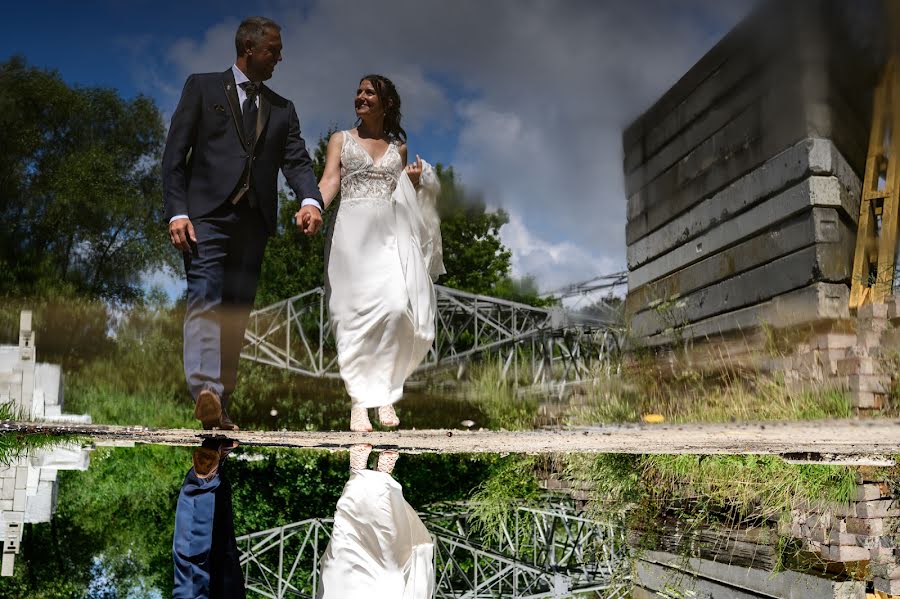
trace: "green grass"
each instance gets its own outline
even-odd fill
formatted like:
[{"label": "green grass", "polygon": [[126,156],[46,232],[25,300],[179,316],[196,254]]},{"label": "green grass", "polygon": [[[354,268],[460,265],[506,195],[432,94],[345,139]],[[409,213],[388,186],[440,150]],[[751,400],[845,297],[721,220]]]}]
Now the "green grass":
[{"label": "green grass", "polygon": [[856,487],[855,471],[848,467],[788,464],[778,456],[734,455],[655,455],[644,457],[641,463],[641,481],[659,498],[699,499],[713,504],[726,505],[742,517],[753,515],[769,518],[782,516],[798,505],[806,501],[849,502]]},{"label": "green grass", "polygon": [[74,384],[67,394],[69,398],[66,407],[68,412],[90,414],[94,423],[122,425],[138,425],[156,428],[199,428],[199,424],[193,417],[193,407],[187,398],[179,403],[170,394],[158,391],[151,391],[144,393],[136,393],[115,387],[107,382],[102,381],[95,384],[83,383]]},{"label": "green grass", "polygon": [[490,476],[479,485],[472,493],[474,523],[472,528],[481,538],[497,543],[502,542],[503,530],[509,527],[515,505],[535,503],[541,494],[535,472],[535,458],[531,456],[514,456],[505,459],[495,466]]},{"label": "green grass", "polygon": [[789,464],[776,456],[732,455],[615,455],[587,456],[567,456],[564,474],[568,479],[592,489],[588,511],[598,517],[619,516],[624,525],[639,532],[639,547],[654,547],[661,533],[658,524],[668,517],[677,521],[684,546],[681,550],[689,556],[697,549],[691,544],[695,532],[720,529],[724,532],[749,525],[761,527],[768,532],[780,562],[791,545],[779,537],[775,522],[787,522],[792,510],[809,503],[847,504],[856,489],[856,469],[849,467]]},{"label": "green grass", "polygon": [[[36,450],[65,444],[76,443],[80,441],[78,437],[70,435],[26,434],[8,432],[0,434],[0,465],[8,465],[12,462],[31,453]],[[28,420],[9,403],[0,404],[0,421],[7,420]]]},{"label": "green grass", "polygon": [[659,414],[670,422],[705,422],[803,420],[852,417],[853,412],[848,392],[826,387],[801,390],[791,388],[778,378],[752,371],[741,371],[702,373],[695,369],[685,369],[673,377],[649,367],[630,369],[620,377],[602,379],[588,388],[583,402],[568,413],[567,424],[578,425],[639,421],[643,414]]},{"label": "green grass", "polygon": [[602,509],[632,505],[648,499],[663,506],[667,503],[685,500],[725,506],[741,517],[753,515],[764,518],[779,517],[806,501],[849,502],[856,487],[856,470],[850,467],[790,464],[776,456],[740,455],[629,455],[606,454],[599,456],[568,456],[564,473],[570,480],[588,483],[593,491],[593,500]]},{"label": "green grass", "polygon": [[499,359],[476,363],[470,369],[467,395],[484,413],[488,419],[490,428],[510,430],[528,430],[533,429],[538,410],[538,402],[534,398],[518,397],[514,386],[501,378],[502,364]]}]

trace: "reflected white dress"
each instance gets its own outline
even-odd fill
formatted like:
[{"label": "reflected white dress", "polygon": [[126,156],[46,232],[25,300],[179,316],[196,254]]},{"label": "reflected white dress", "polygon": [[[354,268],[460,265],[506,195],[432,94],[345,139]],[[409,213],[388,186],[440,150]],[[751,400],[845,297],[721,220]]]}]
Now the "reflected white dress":
[{"label": "reflected white dress", "polygon": [[349,132],[344,131],[341,155],[341,199],[327,235],[326,256],[326,284],[331,323],[336,342],[339,369],[353,406],[369,408],[392,404],[401,398],[405,381],[426,356],[434,340],[436,299],[430,274],[444,271],[439,256],[433,256],[440,243],[439,233],[423,217],[415,189],[405,172],[398,146],[392,142],[383,156],[376,162]]},{"label": "reflected white dress", "polygon": [[371,470],[353,470],[337,505],[332,536],[321,562],[320,583],[317,593],[317,599],[429,599],[433,596],[435,583],[432,538],[412,507],[404,500],[401,486],[388,474]]}]

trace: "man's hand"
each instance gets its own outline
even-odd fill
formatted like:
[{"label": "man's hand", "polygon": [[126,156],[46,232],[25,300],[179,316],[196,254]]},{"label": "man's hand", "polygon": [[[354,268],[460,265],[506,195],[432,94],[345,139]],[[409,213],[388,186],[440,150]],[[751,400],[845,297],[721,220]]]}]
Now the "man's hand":
[{"label": "man's hand", "polygon": [[305,235],[314,235],[321,227],[323,222],[320,211],[315,206],[308,204],[300,209],[295,215],[295,221],[298,227]]},{"label": "man's hand", "polygon": [[191,242],[196,243],[196,238],[193,226],[191,222],[188,218],[179,218],[168,224],[168,231],[170,236],[170,240],[173,246],[183,252],[191,252]]}]

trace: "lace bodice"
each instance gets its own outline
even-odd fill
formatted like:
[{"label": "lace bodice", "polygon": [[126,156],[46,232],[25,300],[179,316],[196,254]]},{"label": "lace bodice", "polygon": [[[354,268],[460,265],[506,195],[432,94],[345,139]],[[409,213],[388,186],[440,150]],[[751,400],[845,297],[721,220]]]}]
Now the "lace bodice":
[{"label": "lace bodice", "polygon": [[348,200],[369,199],[389,201],[403,169],[402,159],[396,144],[392,142],[382,157],[376,163],[349,131],[343,131],[344,137],[341,154],[341,202],[345,204]]}]

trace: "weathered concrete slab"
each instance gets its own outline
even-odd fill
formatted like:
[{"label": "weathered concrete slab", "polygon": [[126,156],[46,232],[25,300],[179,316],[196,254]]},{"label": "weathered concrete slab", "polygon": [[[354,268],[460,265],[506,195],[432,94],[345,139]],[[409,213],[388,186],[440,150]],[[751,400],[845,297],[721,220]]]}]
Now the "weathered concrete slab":
[{"label": "weathered concrete slab", "polygon": [[[814,136],[831,139],[858,173],[864,164],[870,106],[869,89],[879,66],[867,35],[880,25],[871,15],[858,19],[867,10],[854,10],[837,1],[802,1],[788,3],[766,2],[770,18],[757,18],[757,26],[740,25],[753,33],[743,36],[729,35],[727,44],[717,46],[624,133],[623,139],[628,207],[627,243],[631,244],[717,191],[715,185],[729,182],[719,176],[727,169],[735,177],[752,170],[755,157],[764,160],[780,150],[772,137],[783,137],[787,126],[805,129],[805,137]],[[739,117],[746,120],[748,112],[756,112],[767,131],[759,132],[737,125],[736,110],[752,95],[750,90],[757,86],[769,91],[762,101]],[[721,125],[726,114],[733,118],[708,138],[705,122]],[[748,146],[735,151],[733,144],[743,136]],[[756,146],[761,144],[773,150],[767,157]],[[717,81],[726,85],[711,93]],[[724,135],[729,127],[735,135]],[[700,98],[709,102],[704,108]]]},{"label": "weathered concrete slab", "polygon": [[849,217],[854,223],[858,217],[858,201],[861,185],[859,178],[834,145],[829,140],[813,138],[804,140],[769,160],[761,166],[666,225],[629,245],[626,250],[629,268],[633,269],[686,242],[792,185],[812,175],[827,176],[833,175],[848,188],[848,198],[857,198],[856,202],[844,207]]},{"label": "weathered concrete slab", "polygon": [[807,599],[813,597],[825,599],[864,599],[866,581],[838,581],[791,571],[772,572],[697,558],[689,558],[662,551],[646,550],[641,552],[637,566],[638,570],[637,582],[643,586],[658,590],[663,589],[666,582],[675,582],[682,578],[685,587],[698,591],[699,596],[720,597],[776,597],[786,599]]},{"label": "weathered concrete slab", "polygon": [[[633,315],[650,308],[652,304],[684,297],[692,292],[760,266],[786,255],[817,243],[839,243],[848,239],[852,250],[857,231],[840,218],[838,210],[826,208],[814,208],[809,211],[801,213],[746,241],[726,249],[688,267],[629,292],[626,299],[626,314]],[[852,253],[847,258],[848,264],[852,263]]]},{"label": "weathered concrete slab", "polygon": [[[863,174],[868,147],[868,140],[871,121],[872,99],[867,82],[856,81],[855,97],[849,98],[846,91],[835,78],[828,78],[827,81],[819,81],[824,90],[817,93],[819,101],[809,102],[807,108],[811,124],[809,135],[830,139],[840,151],[843,156],[856,173]],[[864,99],[866,104],[862,107],[858,105],[860,99]],[[816,73],[813,77],[824,78],[821,73]]]},{"label": "weathered concrete slab", "polygon": [[[733,87],[714,97],[700,93],[702,86],[686,100],[685,104],[696,102],[698,111],[692,120],[680,123],[681,128],[654,152],[647,152],[642,162],[626,173],[626,195],[630,198],[676,164],[687,160],[702,145],[730,127],[750,110],[761,116],[762,123],[775,123],[779,117],[778,108],[770,99],[778,96],[782,111],[802,108],[818,98],[814,96],[822,87],[817,80],[805,76],[808,71],[819,69],[821,61],[809,50],[797,51],[798,40],[783,40],[778,41],[778,51],[767,48],[737,56],[721,68],[722,80],[733,80]],[[645,145],[650,144],[654,129],[645,140]],[[706,101],[704,110],[700,110],[700,100]],[[765,58],[758,55],[766,52]]]},{"label": "weathered concrete slab", "polygon": [[[760,42],[767,43],[771,40],[784,39],[793,25],[783,12],[770,5],[740,23],[711,49],[647,110],[623,131],[623,145],[626,150],[638,145],[658,124],[662,122],[675,110],[682,105],[715,73],[720,71],[737,56],[743,56],[757,51],[756,46]],[[759,31],[769,34],[767,38],[760,39]]]},{"label": "weathered concrete slab", "polygon": [[696,291],[676,300],[677,307],[668,313],[651,309],[636,314],[630,320],[633,335],[644,337],[659,333],[671,327],[694,322],[756,304],[816,282],[823,281],[834,283],[849,282],[852,270],[853,240],[847,235],[842,243],[816,244],[775,260],[759,267]]},{"label": "weathered concrete slab", "polygon": [[642,266],[630,271],[628,277],[629,289],[634,289],[670,274],[764,231],[775,224],[812,207],[830,207],[851,215],[860,200],[834,176],[813,176],[741,214],[724,222],[707,232]]},{"label": "weathered concrete slab", "polygon": [[[696,136],[707,123],[724,124],[740,111],[741,102],[736,97],[776,84],[785,71],[794,78],[803,77],[810,79],[804,87],[809,93],[806,106],[811,109],[828,109],[833,113],[828,119],[814,118],[812,123],[830,123],[832,127],[818,135],[834,139],[854,168],[862,171],[871,109],[871,96],[863,90],[872,86],[877,63],[864,64],[853,50],[855,44],[848,20],[828,18],[833,31],[826,33],[816,27],[800,32],[780,14],[780,18],[765,23],[768,35],[747,37],[740,41],[743,47],[737,48],[738,41],[727,38],[722,43],[731,44],[732,53],[726,55],[717,47],[700,61],[699,67],[709,58],[715,59],[715,68],[701,75],[693,68],[677,83],[677,88],[693,78],[697,86],[676,103],[669,103],[666,113],[660,113],[657,104],[639,119],[647,125],[636,139],[629,129],[623,137],[625,174],[629,174],[681,138],[692,136],[699,141],[709,136]],[[858,146],[863,155],[856,154],[849,146]],[[852,134],[843,140],[843,131]]]},{"label": "weathered concrete slab", "polygon": [[631,244],[670,221],[786,149],[809,136],[803,106],[794,97],[802,92],[792,86],[771,89],[759,102],[755,102],[737,117],[686,155],[674,165],[639,190],[628,197],[628,221],[626,227],[626,243]]},{"label": "weathered concrete slab", "polygon": [[[463,453],[541,453],[564,452],[653,454],[743,454],[792,455],[802,452],[820,456],[826,462],[832,459],[854,457],[863,463],[900,453],[900,420],[851,420],[699,425],[622,425],[560,430],[544,430],[525,432],[442,430],[404,430],[392,432],[359,433],[345,432],[245,431],[229,433],[227,437],[249,446],[287,447],[332,450],[345,449],[356,443],[369,443],[375,446],[394,446],[406,452]],[[84,439],[105,442],[131,441],[146,444],[196,446],[206,438],[223,435],[211,431],[96,425],[64,425],[5,421],[0,426],[4,434],[41,433],[52,435],[75,435]]]},{"label": "weathered concrete slab", "polygon": [[787,293],[757,305],[712,317],[687,325],[675,336],[667,332],[645,338],[641,342],[649,346],[667,345],[679,338],[700,338],[711,337],[742,331],[750,331],[764,324],[779,328],[808,324],[813,325],[819,321],[849,318],[849,288],[846,284],[816,283],[807,287]]},{"label": "weathered concrete slab", "polygon": [[638,146],[625,154],[626,195],[632,195],[745,110],[765,93],[766,87],[760,84],[758,67],[761,61],[751,53],[735,58],[737,64],[718,70],[664,120],[651,130]]},{"label": "weathered concrete slab", "polygon": [[674,596],[702,597],[728,597],[728,599],[769,599],[767,596],[722,584],[716,581],[707,579],[698,575],[689,575],[675,566],[678,559],[685,559],[673,556],[671,562],[660,564],[640,559],[635,564],[636,583],[659,594],[675,592],[679,594]]}]

